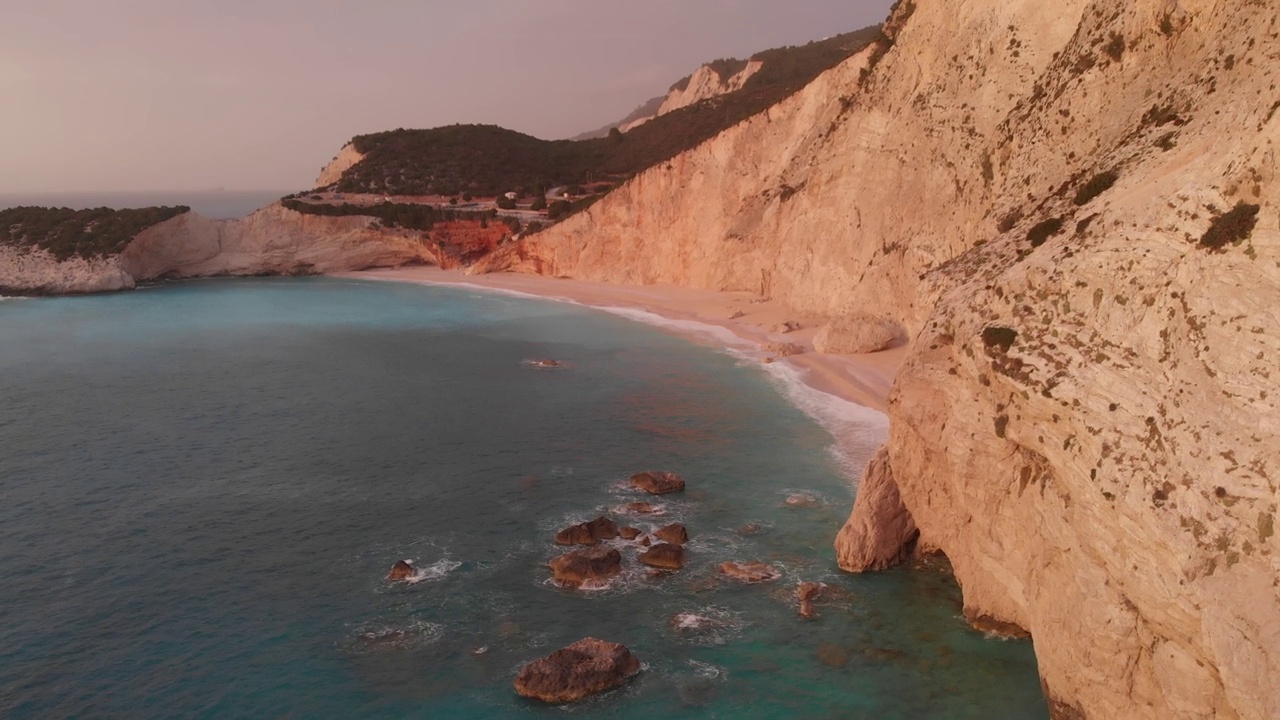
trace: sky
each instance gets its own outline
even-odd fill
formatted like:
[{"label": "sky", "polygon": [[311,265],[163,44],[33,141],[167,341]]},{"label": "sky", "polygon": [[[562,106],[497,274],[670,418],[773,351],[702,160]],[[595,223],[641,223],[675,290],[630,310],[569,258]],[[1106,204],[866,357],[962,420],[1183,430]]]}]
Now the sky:
[{"label": "sky", "polygon": [[422,128],[455,123],[497,124],[543,138],[564,138],[614,122],[706,61],[823,38],[883,21],[892,0],[305,0],[0,0],[0,193],[309,188],[319,170],[351,136],[401,127]]}]

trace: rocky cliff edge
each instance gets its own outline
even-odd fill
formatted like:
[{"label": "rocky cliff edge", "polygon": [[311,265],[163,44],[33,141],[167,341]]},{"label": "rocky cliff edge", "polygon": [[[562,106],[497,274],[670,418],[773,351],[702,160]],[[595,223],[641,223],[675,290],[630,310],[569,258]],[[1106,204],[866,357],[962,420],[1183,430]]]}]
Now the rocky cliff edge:
[{"label": "rocky cliff edge", "polygon": [[[1280,118],[1280,17],[1274,1],[1098,0],[917,1],[897,5],[879,46],[824,74],[798,95],[636,178],[579,216],[498,252],[483,267],[628,283],[666,283],[767,294],[807,314],[869,313],[899,322],[914,342],[891,399],[889,443],[877,471],[877,496],[900,502],[919,531],[918,547],[946,551],[964,591],[966,616],[981,628],[1033,635],[1046,693],[1057,718],[1280,718],[1280,562],[1280,391],[1274,366],[1280,348],[1280,188],[1276,181]],[[851,544],[876,516],[902,519],[896,507],[872,508],[852,521],[837,550],[845,567],[862,570],[856,548],[878,548],[882,535]]]}]

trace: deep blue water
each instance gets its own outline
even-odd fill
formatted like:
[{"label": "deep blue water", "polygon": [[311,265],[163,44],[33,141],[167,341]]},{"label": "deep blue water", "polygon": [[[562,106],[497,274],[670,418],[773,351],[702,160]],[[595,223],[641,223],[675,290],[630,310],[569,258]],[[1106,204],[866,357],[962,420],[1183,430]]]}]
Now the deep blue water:
[{"label": "deep blue water", "polygon": [[[195,281],[124,294],[0,302],[0,716],[10,718],[107,717],[477,718],[560,715],[515,696],[510,683],[521,664],[589,634],[628,645],[647,667],[630,686],[567,709],[586,717],[1034,718],[1047,716],[1029,643],[992,640],[966,628],[954,582],[938,574],[902,571],[854,577],[836,571],[831,543],[853,500],[827,431],[785,400],[761,367],[642,325],[576,306],[435,287],[325,279]],[[619,482],[648,467],[677,470],[689,481],[686,494],[663,497],[667,515],[639,527],[683,521],[692,535],[687,568],[658,580],[632,568],[606,592],[573,592],[547,583],[553,531],[639,498]],[[713,568],[724,559],[767,560],[786,573],[772,585],[740,586],[719,580]],[[822,580],[842,593],[814,622],[798,619],[790,594],[799,580]],[[399,558],[413,558],[429,577],[413,585],[388,585],[382,577]],[[692,636],[669,625],[684,611],[717,618],[724,628]],[[814,494],[819,507],[791,508],[783,501],[796,490]],[[872,430],[849,451],[861,463],[876,441]],[[539,370],[524,360],[558,358],[566,367]],[[738,534],[750,522],[765,532]]]},{"label": "deep blue water", "polygon": [[187,205],[195,212],[214,219],[229,219],[243,217],[291,192],[287,190],[254,190],[250,191],[167,191],[145,192],[81,192],[0,194],[0,209],[26,205],[61,207],[80,209],[100,207],[123,208]]}]

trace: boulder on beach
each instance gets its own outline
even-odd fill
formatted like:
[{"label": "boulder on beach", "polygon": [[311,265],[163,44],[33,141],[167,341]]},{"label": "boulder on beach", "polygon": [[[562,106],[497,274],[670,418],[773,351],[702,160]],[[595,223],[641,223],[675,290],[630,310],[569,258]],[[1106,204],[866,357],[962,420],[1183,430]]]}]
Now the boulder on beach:
[{"label": "boulder on beach", "polygon": [[621,685],[641,671],[640,661],[623,645],[588,637],[525,665],[514,680],[514,688],[519,695],[549,703],[569,703]]},{"label": "boulder on beach", "polygon": [[660,471],[646,471],[631,476],[630,481],[632,485],[644,491],[654,495],[658,495],[681,491],[685,490],[685,481],[675,473]]},{"label": "boulder on beach", "polygon": [[562,545],[593,545],[602,540],[617,538],[620,533],[615,523],[607,517],[602,516],[593,520],[568,527],[558,532],[555,537],[555,543]]},{"label": "boulder on beach", "polygon": [[682,568],[684,563],[684,549],[679,545],[668,543],[658,543],[639,555],[638,560],[642,563],[651,567],[667,570],[677,570]]},{"label": "boulder on beach", "polygon": [[821,353],[832,354],[861,354],[881,351],[891,346],[904,334],[902,329],[894,322],[885,318],[864,313],[853,313],[834,319],[820,329],[814,338],[813,342],[816,350]]},{"label": "boulder on beach", "polygon": [[598,582],[621,572],[621,555],[617,549],[597,548],[570,552],[552,559],[548,563],[555,581],[562,586],[577,588],[590,581],[594,587]]},{"label": "boulder on beach", "polygon": [[796,343],[786,342],[781,343],[769,343],[764,346],[765,351],[782,358],[789,357],[802,354],[806,351],[805,347]]},{"label": "boulder on beach", "polygon": [[689,538],[687,531],[684,525],[680,523],[672,523],[657,530],[652,534],[657,538],[665,542],[680,545],[688,542]]},{"label": "boulder on beach", "polygon": [[642,534],[639,529],[631,526],[625,526],[618,529],[619,536],[626,540],[634,540]]},{"label": "boulder on beach", "polygon": [[781,573],[775,568],[763,562],[743,562],[725,561],[718,566],[719,572],[736,580],[749,583],[756,583],[774,580],[780,577]]},{"label": "boulder on beach", "polygon": [[417,573],[412,560],[400,560],[395,563],[386,578],[389,581],[395,581],[408,580],[414,578]]}]

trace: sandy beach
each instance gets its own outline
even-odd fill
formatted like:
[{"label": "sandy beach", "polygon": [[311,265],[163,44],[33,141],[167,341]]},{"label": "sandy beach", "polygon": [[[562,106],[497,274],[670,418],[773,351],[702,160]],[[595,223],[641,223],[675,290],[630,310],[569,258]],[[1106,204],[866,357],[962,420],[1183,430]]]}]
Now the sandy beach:
[{"label": "sandy beach", "polygon": [[[890,387],[907,349],[905,344],[878,353],[862,355],[827,355],[813,352],[812,339],[825,319],[798,315],[777,301],[763,299],[753,293],[704,290],[667,285],[630,286],[509,273],[469,276],[458,270],[441,270],[431,266],[340,273],[335,277],[460,286],[526,294],[575,302],[589,307],[643,311],[670,320],[692,323],[682,334],[704,344],[733,345],[741,350],[747,347],[763,361],[771,357],[796,369],[802,381],[815,390],[885,413]],[[805,347],[805,353],[780,359],[766,347],[774,343],[793,343]],[[800,324],[800,329],[784,333],[778,327],[787,321]],[[724,329],[733,335],[699,332],[699,326]],[[671,327],[681,333],[678,323]]]}]

